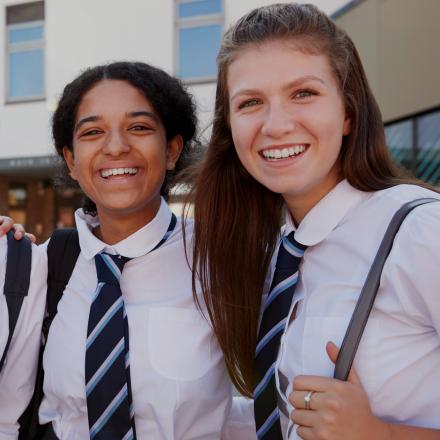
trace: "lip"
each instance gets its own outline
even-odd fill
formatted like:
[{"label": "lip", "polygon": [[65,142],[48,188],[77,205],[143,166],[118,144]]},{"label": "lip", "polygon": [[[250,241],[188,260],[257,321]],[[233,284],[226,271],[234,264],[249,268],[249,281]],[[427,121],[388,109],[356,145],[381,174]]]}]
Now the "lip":
[{"label": "lip", "polygon": [[140,167],[136,164],[132,162],[118,161],[114,161],[116,162],[106,162],[102,164],[99,166],[98,171],[105,170],[105,169],[122,168],[138,168]]}]

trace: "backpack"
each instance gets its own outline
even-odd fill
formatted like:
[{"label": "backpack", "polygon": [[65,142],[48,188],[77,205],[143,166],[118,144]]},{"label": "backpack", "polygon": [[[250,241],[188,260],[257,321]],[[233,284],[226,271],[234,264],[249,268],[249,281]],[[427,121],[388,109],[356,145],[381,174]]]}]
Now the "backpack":
[{"label": "backpack", "polygon": [[26,237],[19,241],[14,239],[14,231],[9,231],[7,235],[7,258],[5,279],[4,288],[4,293],[7,305],[9,321],[9,332],[4,351],[0,360],[0,372],[4,365],[20,312],[25,296],[27,296],[29,290],[32,259],[32,249],[30,240]]},{"label": "backpack", "polygon": [[50,326],[57,312],[57,305],[71,276],[80,252],[79,240],[77,230],[73,228],[57,229],[52,235],[47,248],[48,262],[47,303],[47,312],[46,317],[43,322],[42,333],[42,344],[39,355],[37,374],[34,392],[31,400],[27,408],[19,420],[20,427],[19,434],[19,440],[31,440],[56,439],[53,433],[51,425],[40,425],[38,421],[38,412],[43,396],[43,390],[44,374],[42,361],[45,344],[49,333]]}]

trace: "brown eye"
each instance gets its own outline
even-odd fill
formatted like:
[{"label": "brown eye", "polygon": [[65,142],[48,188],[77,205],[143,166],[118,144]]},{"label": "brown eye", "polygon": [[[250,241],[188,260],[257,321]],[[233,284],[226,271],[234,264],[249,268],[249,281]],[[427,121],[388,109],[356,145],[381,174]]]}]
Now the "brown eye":
[{"label": "brown eye", "polygon": [[96,129],[92,129],[92,130],[87,131],[80,136],[92,136],[102,133],[102,131]]},{"label": "brown eye", "polygon": [[152,130],[152,128],[146,126],[140,125],[136,125],[129,128],[130,131],[145,131]]}]

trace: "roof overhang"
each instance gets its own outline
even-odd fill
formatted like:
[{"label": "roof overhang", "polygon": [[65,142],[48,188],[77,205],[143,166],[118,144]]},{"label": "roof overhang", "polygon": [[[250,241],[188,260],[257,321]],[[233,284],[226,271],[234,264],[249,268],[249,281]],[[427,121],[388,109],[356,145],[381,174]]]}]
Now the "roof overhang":
[{"label": "roof overhang", "polygon": [[20,157],[0,159],[0,176],[15,176],[35,178],[52,178],[56,171],[58,164],[58,158],[54,154],[49,156]]}]

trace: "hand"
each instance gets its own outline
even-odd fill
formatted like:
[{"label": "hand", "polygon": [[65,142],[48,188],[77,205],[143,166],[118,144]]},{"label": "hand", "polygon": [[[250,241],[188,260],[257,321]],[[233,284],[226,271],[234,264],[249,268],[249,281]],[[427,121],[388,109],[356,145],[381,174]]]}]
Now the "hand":
[{"label": "hand", "polygon": [[12,229],[15,231],[14,236],[15,240],[21,240],[25,234],[34,244],[36,241],[36,237],[32,234],[26,233],[24,227],[20,224],[14,224],[12,218],[4,216],[0,216],[0,237],[6,234]]},{"label": "hand", "polygon": [[[296,376],[293,385],[293,392],[289,395],[289,400],[295,409],[291,413],[291,420],[299,426],[296,433],[304,440],[350,440],[354,439],[358,440],[385,439],[389,438],[388,426],[372,414],[367,396],[353,367],[346,382],[330,378],[318,376]],[[328,342],[326,348],[327,354],[333,363],[335,364],[339,350],[334,343]],[[304,397],[309,391],[313,391],[309,409],[305,409]]]}]

